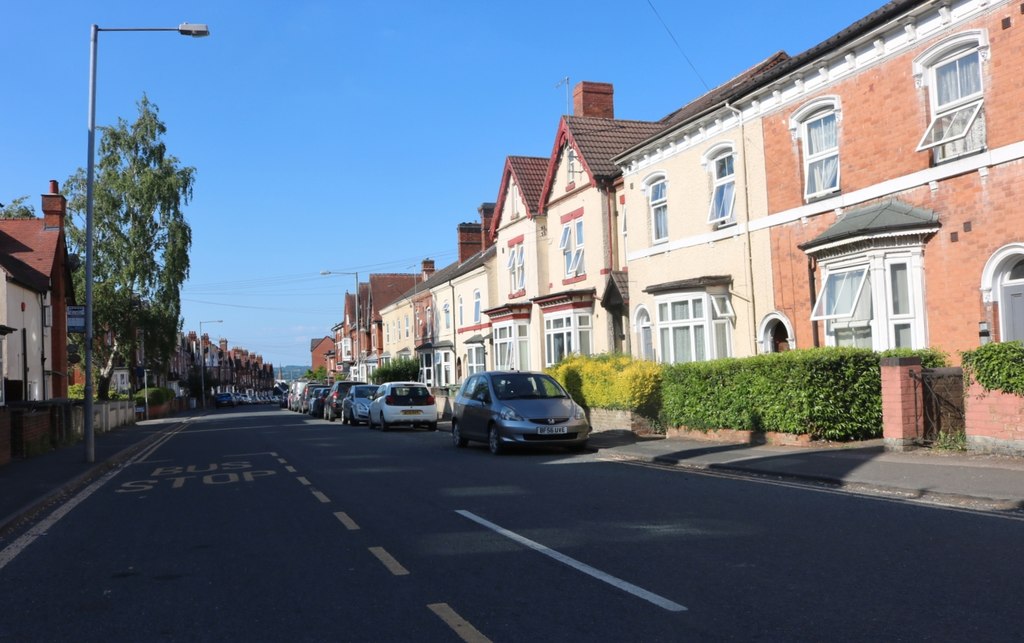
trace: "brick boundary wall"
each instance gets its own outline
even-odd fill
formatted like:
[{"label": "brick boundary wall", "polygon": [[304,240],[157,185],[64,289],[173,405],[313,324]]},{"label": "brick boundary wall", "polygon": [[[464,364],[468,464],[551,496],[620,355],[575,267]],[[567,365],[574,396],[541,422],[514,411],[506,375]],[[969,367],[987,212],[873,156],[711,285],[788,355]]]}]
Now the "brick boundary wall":
[{"label": "brick boundary wall", "polygon": [[968,388],[965,400],[965,414],[966,436],[968,448],[971,452],[1024,456],[1024,397],[999,391],[986,391],[976,382],[972,381]]},{"label": "brick boundary wall", "polygon": [[920,412],[921,401],[917,399],[914,381],[910,375],[911,371],[921,372],[921,358],[913,357],[905,358],[884,358],[880,359],[883,427],[883,438],[886,450],[901,451],[914,447],[920,439],[917,422]]}]

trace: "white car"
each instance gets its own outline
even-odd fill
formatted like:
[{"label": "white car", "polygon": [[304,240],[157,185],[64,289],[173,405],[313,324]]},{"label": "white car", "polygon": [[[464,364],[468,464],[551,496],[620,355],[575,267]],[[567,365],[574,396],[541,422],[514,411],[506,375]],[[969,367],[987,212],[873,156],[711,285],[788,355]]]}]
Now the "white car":
[{"label": "white car", "polygon": [[394,426],[422,426],[432,431],[437,429],[438,418],[434,398],[424,384],[417,382],[389,382],[379,386],[370,401],[368,424],[371,429],[379,427],[383,432]]}]

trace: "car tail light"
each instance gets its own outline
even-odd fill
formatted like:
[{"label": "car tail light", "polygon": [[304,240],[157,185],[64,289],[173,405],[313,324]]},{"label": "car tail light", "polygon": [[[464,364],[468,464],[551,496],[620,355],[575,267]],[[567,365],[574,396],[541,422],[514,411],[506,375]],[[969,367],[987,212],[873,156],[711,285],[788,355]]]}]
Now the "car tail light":
[{"label": "car tail light", "polygon": [[385,397],[384,402],[387,405],[392,405],[394,404],[394,400],[392,396],[389,395]]},{"label": "car tail light", "polygon": [[435,400],[433,395],[428,395],[425,401],[425,405],[431,405],[435,404]]}]

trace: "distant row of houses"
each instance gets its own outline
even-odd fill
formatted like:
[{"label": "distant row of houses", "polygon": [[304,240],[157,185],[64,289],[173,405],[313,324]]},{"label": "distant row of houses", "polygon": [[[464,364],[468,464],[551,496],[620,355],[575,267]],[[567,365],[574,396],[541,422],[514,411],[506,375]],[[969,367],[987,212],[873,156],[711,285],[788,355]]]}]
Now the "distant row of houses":
[{"label": "distant row of houses", "polygon": [[[69,385],[84,382],[80,355],[69,350],[68,308],[76,303],[71,273],[78,259],[69,255],[65,235],[66,199],[59,191],[58,181],[50,181],[49,193],[42,195],[43,217],[0,220],[0,271],[4,278],[0,286],[0,369],[4,383],[0,390],[0,404],[67,398]],[[179,394],[197,397],[203,381],[209,384],[208,391],[271,391],[274,385],[274,368],[259,355],[238,347],[229,348],[226,338],[213,343],[207,333],[201,338],[191,331],[179,334],[177,345],[167,364],[148,364],[141,347],[132,364],[118,361],[112,374],[110,391],[130,393],[146,385],[168,387]],[[200,376],[199,366],[205,362],[205,376]],[[152,371],[147,374],[143,368],[145,363]],[[103,341],[102,333],[98,333],[96,341]]]},{"label": "distant row of houses", "polygon": [[397,357],[417,359],[423,382],[443,387],[485,368],[542,369],[573,353],[619,352],[672,364],[820,346],[855,346],[876,349],[937,347],[958,361],[957,352],[987,341],[1024,340],[1024,111],[1020,67],[1024,60],[1024,17],[1017,3],[989,0],[895,0],[799,55],[776,54],[655,122],[615,119],[612,84],[583,82],[574,88],[574,112],[559,120],[550,155],[508,157],[498,181],[497,199],[479,206],[478,220],[457,225],[458,261],[439,269],[424,259],[421,274],[375,274],[345,296],[344,319],[311,346],[313,364],[360,379]]}]

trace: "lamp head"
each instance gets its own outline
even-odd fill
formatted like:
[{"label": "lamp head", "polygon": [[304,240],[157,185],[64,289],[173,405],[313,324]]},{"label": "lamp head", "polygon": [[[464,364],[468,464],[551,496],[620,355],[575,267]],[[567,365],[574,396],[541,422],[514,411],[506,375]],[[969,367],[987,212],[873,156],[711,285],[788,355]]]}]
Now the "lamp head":
[{"label": "lamp head", "polygon": [[194,37],[205,37],[210,35],[208,25],[195,23],[181,23],[178,28],[179,34]]}]

